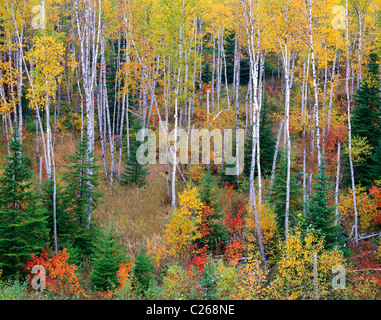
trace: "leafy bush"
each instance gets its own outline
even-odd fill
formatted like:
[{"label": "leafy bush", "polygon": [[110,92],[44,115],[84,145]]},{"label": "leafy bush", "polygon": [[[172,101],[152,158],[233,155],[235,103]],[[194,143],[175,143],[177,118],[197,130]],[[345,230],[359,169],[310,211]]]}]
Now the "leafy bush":
[{"label": "leafy bush", "polygon": [[10,279],[6,280],[0,281],[0,300],[23,300],[27,299],[27,293],[28,285],[26,281],[22,281],[18,279]]}]

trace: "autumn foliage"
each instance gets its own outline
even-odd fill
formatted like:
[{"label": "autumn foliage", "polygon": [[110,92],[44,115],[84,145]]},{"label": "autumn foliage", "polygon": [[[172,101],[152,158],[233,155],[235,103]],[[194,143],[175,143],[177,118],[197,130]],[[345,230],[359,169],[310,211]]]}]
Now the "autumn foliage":
[{"label": "autumn foliage", "polygon": [[[51,248],[45,247],[40,255],[38,256],[31,254],[31,260],[23,266],[28,272],[35,266],[39,265],[44,267],[46,270],[46,288],[50,291],[57,294],[71,295],[75,296],[83,292],[76,274],[77,266],[68,263],[69,255],[66,249],[58,251],[56,255],[53,254]],[[27,276],[30,282],[31,282],[36,275],[28,274]]]}]

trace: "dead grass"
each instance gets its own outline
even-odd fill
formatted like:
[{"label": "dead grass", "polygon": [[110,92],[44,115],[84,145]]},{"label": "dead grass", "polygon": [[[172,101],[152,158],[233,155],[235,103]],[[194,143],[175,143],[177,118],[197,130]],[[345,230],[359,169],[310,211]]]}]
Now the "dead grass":
[{"label": "dead grass", "polygon": [[[122,186],[115,180],[113,188],[113,193],[111,195],[109,182],[105,178],[99,143],[96,143],[96,148],[95,152],[97,160],[97,165],[99,165],[100,183],[99,190],[105,194],[101,199],[102,202],[93,213],[93,219],[102,226],[105,226],[113,224],[122,235],[124,244],[127,246],[127,254],[131,256],[135,255],[141,246],[150,243],[150,249],[155,252],[163,243],[165,225],[172,209],[168,202],[167,191],[165,180],[165,175],[166,165],[152,165],[148,166],[149,174],[147,178],[147,185],[142,188],[127,188]],[[76,138],[71,134],[66,134],[63,138],[58,134],[55,152],[56,168],[57,175],[60,175],[66,171],[65,165],[70,165],[70,156],[75,153],[78,137]],[[39,173],[35,152],[35,146],[36,140],[34,133],[25,133],[23,143],[24,149],[24,153],[28,155],[31,161],[31,165],[35,172],[35,180],[37,188]],[[219,188],[219,198],[223,210],[229,210],[233,209],[231,203],[226,203],[226,192],[223,188]],[[0,143],[0,155],[3,156],[7,153],[6,143]],[[181,193],[184,189],[184,185],[180,178],[177,184],[177,194]],[[115,152],[115,156],[116,168],[118,168],[119,152]],[[106,156],[107,165],[110,166],[110,157],[109,152]],[[43,155],[42,150],[42,142],[40,138],[40,155]],[[45,168],[43,168],[43,179],[46,178]]]},{"label": "dead grass", "polygon": [[[105,178],[101,155],[101,151],[97,142],[95,152],[97,159],[97,165],[99,165],[100,181],[99,190],[105,194],[100,200],[104,202],[93,212],[93,219],[101,225],[104,226],[114,223],[116,229],[122,233],[124,242],[127,246],[129,255],[135,254],[142,244],[146,244],[149,240],[152,243],[159,243],[162,238],[167,215],[171,208],[167,202],[166,187],[164,173],[167,166],[159,165],[148,166],[149,174],[147,178],[147,186],[143,188],[128,188],[120,186],[118,182],[114,182],[113,191],[111,195],[109,182]],[[58,134],[55,152],[56,167],[56,171],[58,175],[66,171],[65,165],[70,165],[70,156],[75,153],[78,137],[76,138],[71,134],[66,134],[63,138]],[[34,134],[25,132],[23,142],[23,152],[29,156],[31,162],[31,166],[35,173],[35,181],[37,186],[39,178],[39,170],[37,163],[35,151],[36,139]],[[5,140],[4,143],[0,143],[0,157],[3,158],[7,153],[7,148]],[[119,152],[115,152],[116,167],[118,168]],[[108,167],[110,163],[110,157],[109,152],[106,157]],[[43,155],[42,150],[42,142],[40,137],[40,155]],[[45,169],[43,166],[43,179],[45,179]],[[183,183],[179,182],[179,192],[181,189]]]},{"label": "dead grass", "polygon": [[112,196],[107,188],[106,190],[107,194],[102,198],[103,202],[93,213],[95,221],[99,222],[103,226],[114,223],[117,231],[122,233],[123,239],[128,248],[129,254],[135,254],[141,245],[146,245],[148,241],[155,242],[161,238],[164,232],[164,227],[166,223],[167,212],[170,212],[170,205],[165,203],[166,195],[166,189],[165,180],[159,174],[164,168],[158,165],[149,167],[150,174],[147,178],[147,186],[140,188],[129,188],[121,186],[117,183],[114,187]]}]

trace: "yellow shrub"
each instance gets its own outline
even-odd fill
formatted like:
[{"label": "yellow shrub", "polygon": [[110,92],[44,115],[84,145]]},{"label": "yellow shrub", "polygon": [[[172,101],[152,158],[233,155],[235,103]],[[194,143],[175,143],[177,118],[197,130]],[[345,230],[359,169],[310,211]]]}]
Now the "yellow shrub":
[{"label": "yellow shrub", "polygon": [[323,239],[319,238],[310,231],[304,236],[300,230],[297,229],[289,234],[288,241],[280,243],[279,248],[281,255],[277,268],[277,274],[273,283],[271,293],[275,299],[299,300],[308,299],[327,299],[339,293],[332,288],[331,280],[332,278],[332,268],[335,266],[346,266],[342,252],[337,249],[330,251],[325,251]]},{"label": "yellow shrub", "polygon": [[[272,256],[272,252],[277,241],[277,218],[273,208],[266,202],[257,205],[258,216],[259,220],[259,224],[261,231],[262,239],[263,243],[266,248],[266,254]],[[249,208],[247,213],[244,218],[246,228],[245,229],[244,234],[247,244],[248,251],[254,254],[258,252],[256,223],[255,219],[254,210],[251,208]]]},{"label": "yellow shrub", "polygon": [[188,255],[191,244],[197,239],[201,238],[201,233],[198,229],[198,224],[201,223],[201,217],[203,205],[200,200],[200,195],[198,189],[189,185],[179,197],[179,205],[172,213],[170,217],[164,233],[164,247],[158,250],[156,257],[156,260],[166,257],[167,258],[179,258]]}]

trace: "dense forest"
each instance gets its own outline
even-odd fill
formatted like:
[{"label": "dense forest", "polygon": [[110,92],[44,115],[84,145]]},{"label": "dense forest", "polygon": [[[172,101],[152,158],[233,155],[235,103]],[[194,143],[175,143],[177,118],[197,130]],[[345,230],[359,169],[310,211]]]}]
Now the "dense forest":
[{"label": "dense forest", "polygon": [[33,300],[72,299],[127,300],[381,300],[381,50],[381,0],[0,0],[0,299]]}]

